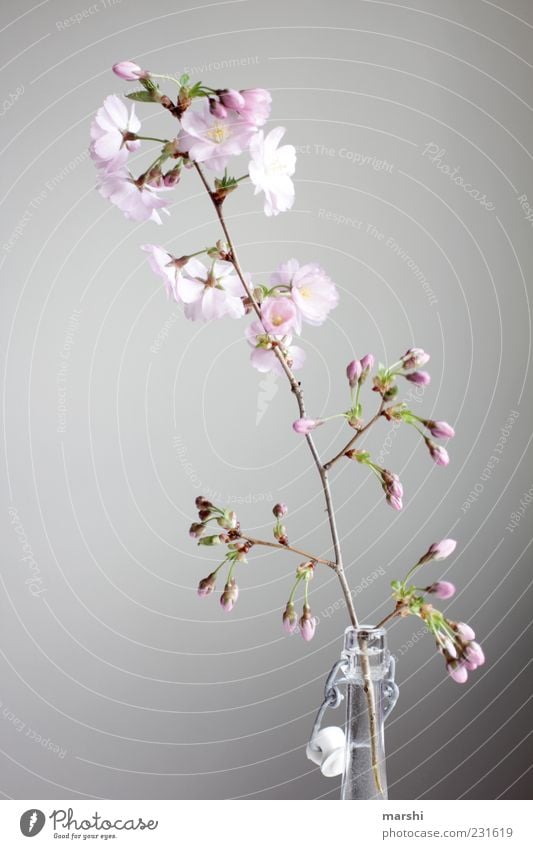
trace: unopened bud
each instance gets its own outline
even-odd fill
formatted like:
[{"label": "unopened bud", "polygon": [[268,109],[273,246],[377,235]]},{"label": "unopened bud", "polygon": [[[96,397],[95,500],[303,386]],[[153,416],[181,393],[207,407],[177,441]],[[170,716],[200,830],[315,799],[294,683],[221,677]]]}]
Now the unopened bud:
[{"label": "unopened bud", "polygon": [[284,612],[282,616],[282,621],[284,629],[288,633],[292,633],[295,629],[298,623],[298,619],[293,602],[288,602]]},{"label": "unopened bud", "polygon": [[220,599],[220,603],[223,609],[227,612],[231,612],[238,598],[239,590],[234,577],[226,584]]},{"label": "unopened bud", "polygon": [[402,369],[411,369],[418,368],[424,365],[429,361],[430,357],[422,348],[415,348],[417,347],[408,349],[401,359]]},{"label": "unopened bud", "polygon": [[200,538],[206,530],[206,526],[202,523],[192,523],[189,530],[189,535],[194,538]]},{"label": "unopened bud", "polygon": [[346,374],[351,388],[354,388],[359,380],[362,372],[362,366],[360,360],[352,360],[348,365],[346,369]]},{"label": "unopened bud", "polygon": [[200,581],[198,587],[197,592],[198,596],[202,597],[206,597],[214,591],[216,583],[216,574],[217,573],[213,572],[205,578]]},{"label": "unopened bud", "polygon": [[277,503],[273,508],[273,513],[276,518],[283,518],[288,512],[288,506],[284,503]]},{"label": "unopened bud", "polygon": [[316,629],[316,619],[312,617],[310,605],[305,604],[304,606],[302,615],[299,621],[301,637],[306,641],[310,641],[314,636]]},{"label": "unopened bud", "polygon": [[200,538],[198,541],[198,545],[211,546],[215,546],[222,543],[225,540],[223,539],[224,535],[212,535]]}]

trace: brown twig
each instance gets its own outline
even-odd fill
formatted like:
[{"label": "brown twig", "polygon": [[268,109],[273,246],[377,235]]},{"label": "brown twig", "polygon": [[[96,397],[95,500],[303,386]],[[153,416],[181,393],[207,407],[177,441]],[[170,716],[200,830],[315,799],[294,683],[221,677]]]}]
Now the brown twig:
[{"label": "brown twig", "polygon": [[241,533],[240,538],[247,541],[252,545],[259,545],[291,552],[302,556],[311,561],[325,565],[335,570],[336,564],[332,561],[318,557],[305,551],[290,545],[281,545],[283,544],[253,538]]},{"label": "brown twig", "polygon": [[324,464],[324,469],[328,470],[340,459],[344,456],[344,455],[367,430],[380,418],[383,413],[385,405],[385,401],[382,400],[378,412],[361,428],[355,434],[338,454],[336,455],[329,461]]}]

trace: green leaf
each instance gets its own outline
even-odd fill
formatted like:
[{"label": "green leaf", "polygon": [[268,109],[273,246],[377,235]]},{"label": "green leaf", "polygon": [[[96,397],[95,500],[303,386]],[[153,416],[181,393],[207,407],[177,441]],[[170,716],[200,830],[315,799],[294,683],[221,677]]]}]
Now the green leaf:
[{"label": "green leaf", "polygon": [[181,86],[186,86],[189,82],[190,81],[190,77],[188,74],[184,73],[179,79],[179,81]]},{"label": "green leaf", "polygon": [[137,91],[124,95],[129,99],[134,101],[145,102],[154,102],[154,99],[152,93],[148,91],[144,91]]}]

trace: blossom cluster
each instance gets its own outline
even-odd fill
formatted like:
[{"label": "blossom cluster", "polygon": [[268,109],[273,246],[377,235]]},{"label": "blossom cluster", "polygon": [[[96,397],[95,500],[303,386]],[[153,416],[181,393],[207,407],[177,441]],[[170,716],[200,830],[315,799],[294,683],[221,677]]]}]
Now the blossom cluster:
[{"label": "blossom cluster", "polygon": [[[236,190],[243,179],[250,178],[256,193],[264,193],[264,211],[266,215],[276,215],[290,208],[294,200],[293,177],[296,159],[295,146],[280,144],[285,132],[284,127],[275,127],[266,134],[263,128],[270,116],[272,97],[265,89],[213,89],[198,83],[192,84],[186,75],[175,81],[179,86],[176,106],[161,93],[155,80],[158,76],[129,61],[114,64],[113,70],[121,79],[141,82],[143,90],[125,95],[134,101],[161,103],[179,122],[178,132],[170,138],[158,139],[141,134],[141,123],[135,112],[135,102],[129,112],[121,98],[113,94],[107,97],[92,122],[90,151],[99,172],[98,183],[99,192],[135,221],[151,220],[161,223],[161,213],[168,213],[168,192],[180,182],[182,170],[203,166],[216,174],[212,196],[220,206],[227,195]],[[231,251],[224,242],[178,258],[157,243],[142,245],[152,269],[163,281],[167,295],[182,305],[186,318],[197,321],[208,321],[225,317],[240,318],[254,311],[256,317],[244,332],[251,349],[251,363],[260,372],[283,372],[283,362],[295,371],[303,366],[306,352],[293,341],[301,334],[303,323],[316,326],[321,325],[338,302],[337,286],[317,263],[300,264],[295,258],[282,263],[267,282],[252,282],[251,274],[237,273]],[[155,160],[136,178],[130,171],[130,155],[139,151],[143,140],[160,142],[162,146]],[[241,177],[229,176],[227,170],[237,157],[247,152],[249,159],[247,173]],[[207,264],[198,258],[206,254]]]},{"label": "blossom cluster", "polygon": [[468,673],[483,665],[485,661],[484,653],[479,643],[475,642],[475,633],[471,627],[465,623],[452,621],[430,603],[427,596],[447,600],[455,594],[455,586],[449,581],[437,581],[423,588],[408,583],[414,573],[422,566],[431,561],[440,561],[452,554],[456,547],[455,540],[445,539],[437,543],[433,543],[426,552],[409,571],[402,581],[392,581],[393,596],[396,602],[396,613],[401,616],[415,615],[422,619],[435,638],[438,650],[444,658],[448,674],[456,683],[465,683],[468,678]]},{"label": "blossom cluster", "polygon": [[[91,125],[91,155],[99,171],[98,186],[101,194],[122,210],[127,217],[136,221],[151,220],[161,224],[160,211],[167,210],[170,201],[158,194],[175,187],[180,180],[182,169],[201,164],[218,175],[217,186],[222,195],[235,189],[240,178],[228,178],[226,170],[236,157],[246,153],[249,158],[247,174],[255,188],[255,194],[264,193],[264,214],[271,216],[290,209],[294,201],[294,187],[291,178],[295,171],[296,153],[293,145],[280,145],[286,129],[278,126],[265,134],[262,128],[270,114],[272,97],[265,89],[249,89],[240,91],[229,89],[214,90],[199,83],[191,84],[187,74],[176,80],[178,95],[176,105],[160,92],[156,77],[171,78],[144,70],[132,61],[115,63],[113,70],[121,79],[140,82],[144,89],[126,95],[131,101],[158,103],[169,110],[179,122],[178,132],[168,139],[159,139],[141,134],[141,123],[135,112],[134,102],[129,113],[121,98],[113,94],[106,97]],[[129,167],[130,154],[138,151],[142,140],[160,142],[162,146],[154,162],[138,177],[133,176]]]},{"label": "blossom cluster", "polygon": [[[205,598],[215,592],[218,573],[225,565],[229,566],[220,600],[221,607],[227,612],[232,612],[239,596],[239,589],[234,573],[236,566],[248,562],[247,555],[255,544],[262,544],[243,535],[236,513],[228,508],[218,507],[203,496],[198,496],[195,501],[199,519],[191,524],[189,534],[199,545],[212,547],[225,544],[227,548],[223,559],[216,569],[206,577],[200,580],[197,592],[199,597]],[[317,622],[311,611],[308,596],[308,585],[314,574],[315,561],[308,560],[297,567],[295,580],[282,616],[282,624],[285,631],[291,635],[298,627],[304,641],[310,641],[315,634]],[[283,521],[289,511],[285,503],[277,503],[272,510],[275,518],[273,529],[273,535],[279,546],[289,546],[287,531]],[[301,617],[297,616],[294,601],[295,593],[302,583],[304,584],[304,601]],[[222,529],[216,533],[209,533],[210,522]]]}]

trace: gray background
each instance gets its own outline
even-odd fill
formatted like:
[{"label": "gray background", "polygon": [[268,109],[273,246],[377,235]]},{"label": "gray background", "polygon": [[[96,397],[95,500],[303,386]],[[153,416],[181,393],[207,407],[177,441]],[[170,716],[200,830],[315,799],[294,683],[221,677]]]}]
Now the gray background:
[{"label": "gray background", "polygon": [[[221,501],[241,499],[240,520],[253,533],[269,536],[273,502],[283,498],[290,506],[291,541],[326,554],[329,542],[317,480],[304,445],[289,429],[296,409],[283,381],[263,380],[248,364],[242,323],[191,324],[167,300],[138,245],[158,241],[179,255],[214,241],[220,233],[194,174],[185,174],[163,227],[130,224],[94,192],[94,169],[86,154],[89,121],[107,93],[130,90],[108,71],[114,60],[131,57],[157,72],[179,73],[188,68],[207,84],[270,88],[275,96],[271,124],[287,126],[287,140],[300,146],[294,211],[269,221],[247,185],[226,203],[245,267],[260,277],[290,256],[321,262],[340,286],[341,305],[322,329],[305,327],[308,360],[302,375],[311,414],[333,413],[346,406],[345,365],[354,352],[392,361],[413,343],[431,350],[432,383],[413,406],[456,425],[449,468],[435,468],[412,431],[389,434],[383,421],[366,444],[402,477],[407,496],[400,516],[385,505],[378,483],[353,464],[338,465],[331,477],[351,584],[381,571],[355,599],[363,619],[374,622],[389,610],[388,587],[435,539],[450,535],[460,541],[453,559],[427,568],[428,580],[445,575],[460,587],[449,614],[474,624],[489,659],[464,688],[453,685],[417,621],[402,621],[390,630],[402,695],[386,732],[392,798],[525,798],[528,794],[530,564],[532,479],[528,458],[531,412],[529,281],[532,231],[517,198],[525,194],[533,206],[532,137],[533,4],[524,0],[438,2],[240,0],[208,3],[60,2],[2,3],[2,212],[0,343],[3,353],[1,702],[2,794],[13,798],[336,798],[339,781],[324,779],[303,751],[326,673],[338,655],[346,618],[334,576],[319,571],[310,600],[321,621],[313,643],[282,634],[279,620],[296,562],[290,555],[257,552],[240,572],[241,597],[231,618],[195,594],[196,583],[217,560],[186,537],[196,494],[217,492]],[[423,152],[430,142],[495,207],[489,210],[451,181]],[[172,133],[171,118],[152,106],[139,109],[147,134]],[[347,434],[335,422],[316,435],[320,450],[329,455]],[[386,168],[357,163],[364,156],[386,161]],[[386,244],[391,237],[405,253],[403,259]],[[62,23],[87,8],[81,23]]]}]

